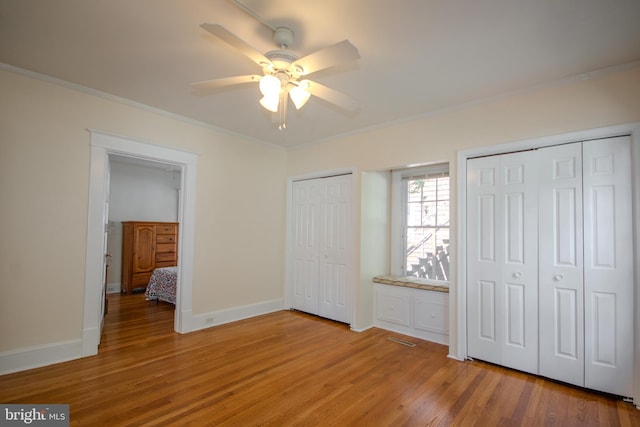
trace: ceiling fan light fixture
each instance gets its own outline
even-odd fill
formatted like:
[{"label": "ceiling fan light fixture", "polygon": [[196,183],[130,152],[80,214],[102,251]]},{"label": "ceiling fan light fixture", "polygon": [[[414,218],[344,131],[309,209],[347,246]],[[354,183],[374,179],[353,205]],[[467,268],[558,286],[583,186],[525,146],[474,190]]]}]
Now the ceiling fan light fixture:
[{"label": "ceiling fan light fixture", "polygon": [[293,44],[294,33],[290,28],[282,27],[276,28],[266,25],[274,32],[274,41],[279,49],[263,54],[219,24],[203,23],[201,27],[223,42],[234,48],[262,68],[263,76],[254,75],[227,77],[196,83],[194,87],[200,89],[216,89],[226,86],[237,85],[259,81],[259,87],[262,97],[259,102],[267,110],[278,114],[278,129],[286,128],[286,117],[289,97],[297,109],[301,109],[312,95],[336,105],[348,111],[355,111],[358,107],[357,102],[345,95],[320,84],[307,80],[297,81],[302,77],[318,71],[360,58],[357,48],[346,40],[313,52],[301,58],[286,49]]},{"label": "ceiling fan light fixture", "polygon": [[279,102],[280,102],[278,93],[272,96],[265,96],[259,101],[262,106],[269,111],[274,112],[274,113],[278,111]]},{"label": "ceiling fan light fixture", "polygon": [[280,80],[276,77],[272,75],[266,75],[261,78],[259,85],[260,92],[266,97],[272,98],[277,97],[280,92],[281,88],[281,84]]},{"label": "ceiling fan light fixture", "polygon": [[311,95],[306,89],[301,86],[295,86],[289,91],[289,95],[295,106],[297,110],[303,107],[309,99]]}]

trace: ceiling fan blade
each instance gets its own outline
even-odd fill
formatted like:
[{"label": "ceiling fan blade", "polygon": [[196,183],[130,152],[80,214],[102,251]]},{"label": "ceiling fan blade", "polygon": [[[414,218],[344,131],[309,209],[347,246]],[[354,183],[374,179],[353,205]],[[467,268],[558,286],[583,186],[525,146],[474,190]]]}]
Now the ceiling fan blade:
[{"label": "ceiling fan blade", "polygon": [[300,74],[304,76],[314,72],[360,58],[359,50],[347,40],[345,40],[331,46],[321,49],[295,61],[292,66],[298,66],[302,70]]},{"label": "ceiling fan blade", "polygon": [[306,90],[313,95],[318,97],[335,105],[349,112],[356,112],[359,108],[359,103],[352,98],[340,92],[320,84],[313,81],[308,81],[308,86]]},{"label": "ceiling fan blade", "polygon": [[263,68],[271,64],[271,61],[254,48],[220,25],[218,24],[204,23],[200,26],[210,33],[238,50],[257,64]]},{"label": "ceiling fan blade", "polygon": [[262,76],[256,75],[243,75],[239,76],[229,77],[205,81],[193,83],[192,88],[197,91],[212,90],[218,89],[224,87],[243,84],[248,83],[259,82]]}]

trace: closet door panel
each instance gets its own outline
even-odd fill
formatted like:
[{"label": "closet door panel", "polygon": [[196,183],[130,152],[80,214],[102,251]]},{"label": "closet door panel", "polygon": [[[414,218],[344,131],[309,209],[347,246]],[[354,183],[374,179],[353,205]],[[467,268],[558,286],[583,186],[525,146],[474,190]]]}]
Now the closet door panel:
[{"label": "closet door panel", "polygon": [[525,290],[523,285],[513,284],[507,283],[507,320],[506,341],[507,345],[518,347],[525,347],[525,330],[524,326],[526,321],[525,310]]},{"label": "closet door panel", "polygon": [[293,193],[292,220],[294,225],[293,234],[293,255],[294,261],[292,294],[292,307],[313,314],[318,314],[318,271],[319,229],[320,189],[317,182],[311,181],[293,182]]},{"label": "closet door panel", "polygon": [[495,363],[502,363],[501,336],[501,321],[499,288],[501,277],[501,231],[497,224],[501,223],[502,210],[497,206],[500,200],[500,158],[495,156],[468,160],[467,165],[467,215],[469,224],[467,239],[468,317],[468,350],[469,356]]},{"label": "closet door panel", "polygon": [[538,344],[537,297],[537,214],[536,207],[537,189],[535,165],[536,152],[523,152],[469,160],[468,210],[470,225],[468,229],[469,327],[474,333],[468,343],[474,357],[528,372],[537,372]]},{"label": "closet door panel", "polygon": [[587,142],[583,144],[584,174],[585,312],[585,387],[625,396],[632,396],[633,348],[633,263],[631,165],[630,140],[628,136]]},{"label": "closet door panel", "polygon": [[538,369],[538,317],[537,302],[538,298],[537,231],[537,153],[532,151],[513,153],[500,156],[502,176],[502,206],[504,222],[501,226],[503,230],[501,275],[504,333],[502,348],[503,365],[524,371],[536,373]]},{"label": "closet door panel", "polygon": [[319,259],[320,270],[319,279],[319,315],[331,319],[347,323],[350,321],[349,314],[349,301],[348,282],[350,275],[349,263],[350,258],[349,247],[351,225],[350,224],[351,176],[347,175],[322,179],[324,195],[323,200],[323,224],[321,236]]},{"label": "closet door panel", "polygon": [[584,385],[584,339],[582,237],[582,198],[581,143],[538,149],[539,164],[539,329],[546,332],[540,335],[539,374],[577,385]]},{"label": "closet door panel", "polygon": [[290,291],[291,307],[303,311],[346,323],[351,322],[351,311],[350,282],[352,274],[352,268],[351,175],[336,176],[292,182],[292,203],[291,210],[292,232],[292,283]]}]

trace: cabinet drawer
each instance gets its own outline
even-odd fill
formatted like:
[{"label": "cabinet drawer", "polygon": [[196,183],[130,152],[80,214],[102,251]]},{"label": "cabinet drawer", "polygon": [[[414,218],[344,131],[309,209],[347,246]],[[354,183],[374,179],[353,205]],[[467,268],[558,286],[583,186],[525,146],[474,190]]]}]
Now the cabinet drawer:
[{"label": "cabinet drawer", "polygon": [[139,285],[143,285],[145,286],[147,285],[152,274],[151,272],[147,273],[139,273],[133,274],[132,281],[132,287],[135,287]]},{"label": "cabinet drawer", "polygon": [[406,290],[402,289],[395,292],[378,291],[376,297],[377,297],[376,314],[378,319],[384,321],[406,326],[410,326],[410,296],[408,292],[403,292]]},{"label": "cabinet drawer", "polygon": [[156,254],[165,253],[175,253],[176,251],[176,244],[174,243],[161,243],[156,245]]},{"label": "cabinet drawer", "polygon": [[157,252],[155,258],[156,263],[155,263],[157,268],[159,262],[175,262],[177,258],[177,257],[175,252]]},{"label": "cabinet drawer", "polygon": [[155,231],[156,235],[169,234],[176,235],[177,233],[177,224],[167,224],[165,225],[156,225],[155,227]]},{"label": "cabinet drawer", "polygon": [[156,261],[156,268],[171,267],[177,266],[177,262],[174,260],[172,261]]},{"label": "cabinet drawer", "polygon": [[448,335],[448,294],[437,292],[423,292],[415,292],[414,303],[414,327],[417,329]]},{"label": "cabinet drawer", "polygon": [[161,243],[175,243],[176,241],[176,236],[172,234],[160,234],[156,236],[156,243],[160,244]]}]

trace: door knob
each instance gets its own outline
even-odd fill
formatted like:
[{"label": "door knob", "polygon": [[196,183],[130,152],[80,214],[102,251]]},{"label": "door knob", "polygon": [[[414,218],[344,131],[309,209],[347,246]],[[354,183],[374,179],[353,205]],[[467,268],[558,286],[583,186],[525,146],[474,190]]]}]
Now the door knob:
[{"label": "door knob", "polygon": [[554,274],[553,280],[555,281],[559,281],[563,279],[564,277],[564,275],[562,274],[556,274],[555,276]]},{"label": "door knob", "polygon": [[513,278],[517,278],[516,279],[521,277],[522,275],[522,273],[520,272],[516,272],[512,274]]}]

